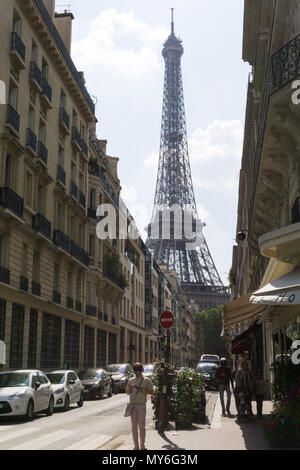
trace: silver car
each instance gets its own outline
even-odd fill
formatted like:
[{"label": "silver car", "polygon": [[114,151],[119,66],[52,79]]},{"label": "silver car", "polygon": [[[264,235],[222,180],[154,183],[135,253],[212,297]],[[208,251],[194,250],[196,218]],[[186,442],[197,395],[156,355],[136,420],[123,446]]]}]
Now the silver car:
[{"label": "silver car", "polygon": [[48,415],[52,415],[54,407],[54,398],[51,383],[44,373],[38,370],[19,370],[9,371],[0,371],[0,417],[19,416],[23,416],[28,420],[32,420],[34,413],[44,412]]},{"label": "silver car", "polygon": [[53,406],[56,408],[63,408],[66,412],[69,408],[70,404],[76,403],[79,407],[83,407],[83,386],[81,381],[75,372],[71,370],[58,370],[45,373],[52,385],[53,392],[55,401]]}]

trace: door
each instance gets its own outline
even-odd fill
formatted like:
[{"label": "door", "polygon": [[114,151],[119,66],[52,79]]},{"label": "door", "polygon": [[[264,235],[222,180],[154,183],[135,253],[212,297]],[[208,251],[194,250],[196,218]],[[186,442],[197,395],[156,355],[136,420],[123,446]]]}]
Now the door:
[{"label": "door", "polygon": [[39,378],[41,384],[40,389],[41,392],[42,410],[46,410],[48,408],[51,394],[52,390],[50,381],[48,379],[42,372],[38,372]]},{"label": "door", "polygon": [[[75,374],[71,372],[69,372],[67,378],[67,386],[68,392],[70,399],[70,403],[75,403],[73,402],[79,401],[78,396],[78,387]],[[73,382],[75,383],[70,383],[70,381]]]},{"label": "door", "polygon": [[37,412],[42,410],[43,409],[42,406],[43,401],[42,400],[42,395],[41,384],[40,387],[36,389],[35,386],[37,382],[40,383],[40,378],[37,372],[34,372],[32,375],[32,385],[34,400],[34,412]]}]

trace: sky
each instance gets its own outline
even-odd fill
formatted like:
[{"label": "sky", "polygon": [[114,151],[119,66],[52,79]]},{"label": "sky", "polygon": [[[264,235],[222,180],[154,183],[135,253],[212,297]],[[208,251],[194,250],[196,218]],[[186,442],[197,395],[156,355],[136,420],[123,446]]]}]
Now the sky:
[{"label": "sky", "polygon": [[[88,91],[97,100],[96,113],[99,122],[97,129],[98,138],[108,140],[108,154],[119,158],[119,176],[122,188],[122,196],[131,212],[144,239],[146,235],[144,229],[151,219],[157,175],[162,106],[164,73],[164,61],[161,54],[163,45],[170,33],[171,8],[174,7],[175,34],[183,40],[184,54],[182,58],[182,70],[189,150],[194,188],[199,215],[205,224],[204,235],[222,281],[227,285],[232,259],[232,247],[235,243],[239,173],[241,162],[247,87],[250,66],[242,61],[243,11],[244,0],[168,0],[73,0],[69,8],[75,16],[73,24],[72,58],[78,70],[84,72]],[[61,0],[56,0],[56,11],[63,11],[66,7]]]}]

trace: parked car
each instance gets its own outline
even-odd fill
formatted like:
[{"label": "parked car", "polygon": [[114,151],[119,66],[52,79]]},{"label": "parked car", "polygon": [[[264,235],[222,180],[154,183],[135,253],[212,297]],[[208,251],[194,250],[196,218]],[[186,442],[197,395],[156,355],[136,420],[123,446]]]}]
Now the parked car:
[{"label": "parked car", "polygon": [[103,399],[104,395],[111,397],[113,392],[113,386],[111,378],[107,371],[103,369],[87,369],[81,370],[78,374],[78,376],[81,381],[84,388],[83,389],[84,398],[99,399]]},{"label": "parked car", "polygon": [[145,365],[144,368],[143,376],[146,377],[150,378],[150,380],[155,372],[155,364],[148,364],[150,365]]},{"label": "parked car", "polygon": [[129,379],[135,376],[131,364],[111,364],[106,367],[107,371],[111,377],[113,384],[113,389],[114,393],[118,393],[122,391],[125,392],[126,390],[127,384]]},{"label": "parked car", "polygon": [[217,364],[212,362],[200,362],[197,366],[196,370],[200,372],[204,377],[205,382],[205,386],[207,390],[218,390],[218,385],[216,381],[216,372]]},{"label": "parked car", "polygon": [[209,362],[213,362],[219,365],[220,363],[220,357],[217,355],[207,354],[201,355],[200,362],[205,362],[205,363]]},{"label": "parked car", "polygon": [[13,416],[24,416],[27,420],[32,421],[34,413],[44,412],[49,416],[53,414],[54,404],[54,397],[51,383],[44,373],[38,370],[9,370],[0,372],[0,416],[4,417]]},{"label": "parked car", "polygon": [[78,407],[83,407],[83,386],[81,381],[75,372],[70,370],[56,370],[58,371],[45,372],[46,375],[52,384],[52,386],[54,397],[54,408],[63,408],[66,412],[69,408],[70,404],[77,403]]}]

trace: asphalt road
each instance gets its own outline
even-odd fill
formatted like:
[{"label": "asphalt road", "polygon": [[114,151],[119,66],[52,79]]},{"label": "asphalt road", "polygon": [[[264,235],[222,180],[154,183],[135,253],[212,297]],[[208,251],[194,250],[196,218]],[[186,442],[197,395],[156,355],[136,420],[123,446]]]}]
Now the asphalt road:
[{"label": "asphalt road", "polygon": [[[49,417],[43,414],[37,414],[31,423],[18,418],[0,418],[0,450],[94,450],[104,446],[111,441],[115,441],[131,433],[130,418],[124,418],[124,412],[128,398],[125,394],[119,394],[102,400],[92,401],[85,401],[83,407],[79,408],[73,404],[68,412],[58,411]],[[207,413],[209,421],[214,408],[216,393],[207,392]],[[153,427],[152,416],[152,404],[148,398],[147,413],[147,428]]]}]

